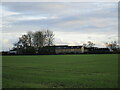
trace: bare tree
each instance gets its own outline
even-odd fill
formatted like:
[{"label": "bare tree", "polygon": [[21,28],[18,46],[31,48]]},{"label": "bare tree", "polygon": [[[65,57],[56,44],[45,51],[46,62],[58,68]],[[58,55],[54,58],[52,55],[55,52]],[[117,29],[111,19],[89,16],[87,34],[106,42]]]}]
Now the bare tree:
[{"label": "bare tree", "polygon": [[34,33],[33,36],[33,42],[35,47],[43,47],[44,45],[45,37],[44,32],[40,31],[38,31]]},{"label": "bare tree", "polygon": [[14,48],[16,48],[18,53],[20,54],[21,53],[22,54],[27,53],[27,54],[35,52],[37,53],[41,51],[43,48],[41,47],[48,46],[52,46],[53,44],[54,35],[52,31],[48,30],[43,30],[45,31],[40,31],[32,32],[30,31],[26,34],[22,35],[16,43],[14,43]]},{"label": "bare tree", "polygon": [[45,32],[45,45],[48,46],[52,46],[53,44],[54,37],[54,33],[52,31],[48,30]]},{"label": "bare tree", "polygon": [[83,42],[83,46],[86,47],[88,45],[84,43]]},{"label": "bare tree", "polygon": [[28,45],[31,46],[32,46],[33,33],[34,32],[29,31],[27,35],[28,37]]},{"label": "bare tree", "polygon": [[115,49],[119,48],[119,46],[117,42],[118,41],[114,41],[110,43],[105,43],[106,47],[111,49]]},{"label": "bare tree", "polygon": [[96,45],[91,41],[88,41],[86,45],[84,42],[83,46],[86,47],[92,47]]},{"label": "bare tree", "polygon": [[26,34],[22,35],[23,36],[19,38],[19,42],[24,46],[22,47],[27,47],[28,45],[28,35],[24,35]]}]

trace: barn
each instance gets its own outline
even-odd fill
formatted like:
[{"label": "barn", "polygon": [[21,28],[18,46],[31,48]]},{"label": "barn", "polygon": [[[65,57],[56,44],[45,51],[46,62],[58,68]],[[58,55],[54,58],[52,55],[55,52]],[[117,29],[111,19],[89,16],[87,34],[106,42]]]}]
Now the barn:
[{"label": "barn", "polygon": [[62,45],[58,45],[60,46],[55,46],[55,53],[58,54],[77,54],[84,53],[84,47],[82,46],[74,46]]}]

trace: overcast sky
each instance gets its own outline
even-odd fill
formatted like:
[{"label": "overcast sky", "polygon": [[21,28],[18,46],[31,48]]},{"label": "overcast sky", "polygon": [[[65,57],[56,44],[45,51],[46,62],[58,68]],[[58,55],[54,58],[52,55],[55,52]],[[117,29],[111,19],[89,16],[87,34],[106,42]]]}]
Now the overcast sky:
[{"label": "overcast sky", "polygon": [[9,2],[4,2],[0,7],[1,9],[2,7],[2,22],[0,23],[0,27],[2,31],[3,38],[1,42],[3,43],[3,50],[8,50],[12,48],[13,47],[13,43],[16,42],[21,35],[26,33],[29,31],[35,31],[43,29],[49,29],[55,33],[55,37],[54,44],[59,45],[63,44],[66,45],[82,45],[82,44],[87,42],[88,41],[92,41],[97,45],[95,46],[104,47],[105,42],[109,42],[115,40],[117,40],[118,32],[118,3],[113,2],[109,3],[109,2],[90,3],[84,2],[86,3],[78,2],[79,3],[71,2],[64,2],[66,3],[58,2],[57,3],[51,2],[24,2]]}]

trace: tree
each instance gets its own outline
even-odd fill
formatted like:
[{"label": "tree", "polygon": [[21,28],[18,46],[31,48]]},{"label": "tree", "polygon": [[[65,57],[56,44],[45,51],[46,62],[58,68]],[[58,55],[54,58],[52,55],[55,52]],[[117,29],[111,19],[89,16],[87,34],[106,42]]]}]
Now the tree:
[{"label": "tree", "polygon": [[115,49],[119,48],[119,43],[118,45],[117,41],[114,41],[110,43],[105,43],[106,47],[111,49]]},{"label": "tree", "polygon": [[20,37],[19,36],[19,40],[15,43],[14,44],[14,48],[18,49],[17,50],[17,52],[22,52],[22,54],[34,54],[31,52],[40,52],[43,48],[45,46],[52,46],[53,44],[54,35],[52,31],[48,30],[43,30],[45,31],[37,31],[33,32],[29,31],[28,33],[23,35]]},{"label": "tree", "polygon": [[96,45],[92,42],[90,40],[89,42],[88,40],[88,44],[87,47],[92,47]]},{"label": "tree", "polygon": [[24,35],[26,34],[22,35],[23,36],[19,38],[19,42],[21,43],[24,48],[28,46],[28,35]]},{"label": "tree", "polygon": [[83,43],[83,46],[86,47],[87,47],[87,44]]},{"label": "tree", "polygon": [[45,36],[43,31],[36,31],[33,35],[33,39],[34,47],[43,47],[44,45],[45,40]]},{"label": "tree", "polygon": [[118,41],[113,41],[109,43],[105,43],[106,47],[109,48],[112,53],[120,53],[120,45],[116,42]]},{"label": "tree", "polygon": [[86,45],[84,42],[83,46],[85,47],[89,47],[90,48],[96,45],[91,41],[88,41]]},{"label": "tree", "polygon": [[52,46],[53,44],[54,37],[54,33],[52,31],[48,30],[45,32],[45,45],[48,46]]},{"label": "tree", "polygon": [[31,48],[32,44],[33,34],[34,33],[30,31],[27,33],[28,37],[28,44]]}]

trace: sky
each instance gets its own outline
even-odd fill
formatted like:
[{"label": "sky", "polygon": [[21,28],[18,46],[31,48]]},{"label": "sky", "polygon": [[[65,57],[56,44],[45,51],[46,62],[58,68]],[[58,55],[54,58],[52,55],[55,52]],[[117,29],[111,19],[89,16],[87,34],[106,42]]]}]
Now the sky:
[{"label": "sky", "polygon": [[2,43],[2,50],[8,50],[12,48],[13,47],[13,43],[17,42],[19,37],[24,34],[25,34],[29,31],[36,31],[46,29],[48,29],[54,32],[55,36],[54,44],[57,45],[81,45],[90,41],[94,42],[96,44],[95,46],[101,47],[105,47],[105,43],[108,42],[115,41],[113,40],[118,40],[118,3],[116,2],[66,2],[3,2],[0,6],[0,13],[2,13],[2,22],[0,22],[0,29],[2,32],[1,31],[0,35],[2,35],[2,39],[0,39],[0,43]]}]

